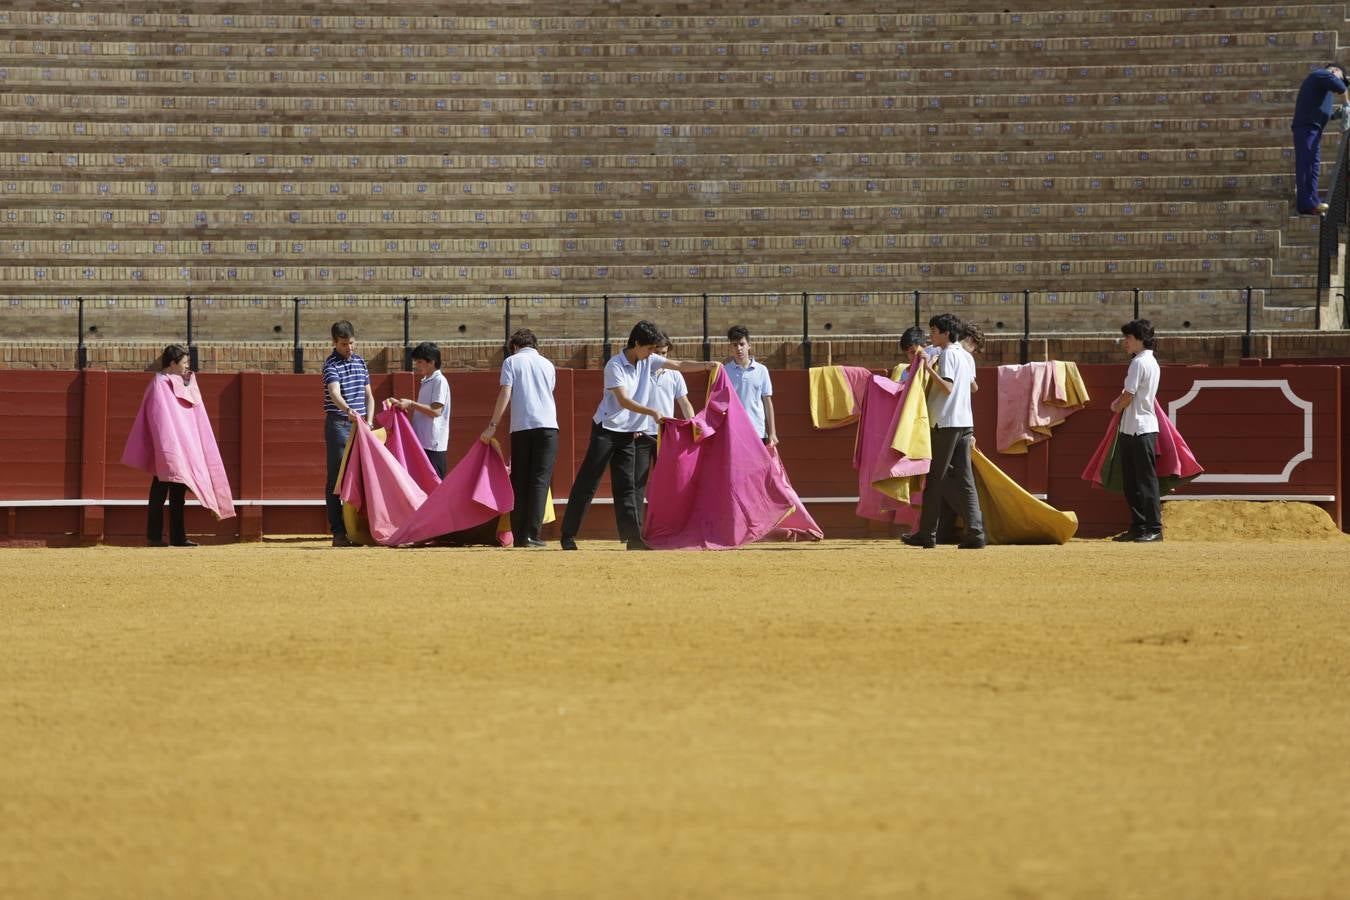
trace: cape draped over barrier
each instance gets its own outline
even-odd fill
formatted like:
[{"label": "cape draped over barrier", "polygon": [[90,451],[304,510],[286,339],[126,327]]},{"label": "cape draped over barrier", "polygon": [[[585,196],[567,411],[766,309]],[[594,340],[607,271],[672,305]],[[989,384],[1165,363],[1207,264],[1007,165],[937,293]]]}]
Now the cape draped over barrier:
[{"label": "cape draped over barrier", "polygon": [[[1157,417],[1159,428],[1156,450],[1156,470],[1161,494],[1165,495],[1205,472],[1168,416],[1160,414]],[[1106,434],[1086,466],[1081,477],[1093,484],[1116,493],[1123,493],[1123,476],[1117,453],[1120,413],[1116,413],[1110,421]]]},{"label": "cape draped over barrier", "polygon": [[[464,542],[496,541],[507,546],[512,542],[508,515],[515,502],[508,471],[496,441],[489,445],[477,441],[443,480],[439,480],[412,432],[406,416],[396,410],[385,410],[378,418],[387,428],[372,431],[363,421],[353,427],[339,479],[339,493],[345,504],[360,512],[364,522],[348,520],[348,532],[358,542],[375,542],[389,546],[417,543],[471,531]],[[432,488],[429,492],[422,488],[410,469]],[[492,536],[481,533],[483,525],[492,525]]]},{"label": "cape draped over barrier", "polygon": [[[860,408],[859,427],[853,464],[859,475],[858,516],[873,520],[911,526],[917,523],[922,504],[922,484],[931,464],[930,424],[927,416],[926,373],[917,362],[895,368],[890,379],[865,370],[849,367],[869,375],[866,383],[856,376],[847,378],[848,384],[859,385],[857,402]],[[988,543],[997,544],[1065,543],[1077,532],[1077,514],[1058,510],[1031,495],[977,449],[972,454],[972,466]],[[813,422],[817,428],[841,427],[815,414],[827,406],[812,404]]]},{"label": "cape draped over barrier", "polygon": [[194,373],[189,373],[187,383],[181,377],[155,375],[147,387],[124,449],[121,461],[125,465],[148,472],[161,481],[184,484],[218,520],[235,516],[231,489]]},{"label": "cape draped over barrier", "polygon": [[665,419],[661,429],[659,450],[647,486],[648,511],[643,540],[655,549],[729,549],[768,537],[820,540],[824,535],[793,490],[777,454],[764,446],[721,367],[710,378],[707,404],[692,420]]},{"label": "cape draped over barrier", "polygon": [[1029,447],[1050,437],[1052,429],[1066,420],[1069,415],[1082,409],[1090,400],[1076,363],[1057,361],[1044,361],[1021,365],[1006,365],[998,367],[998,402],[996,444],[999,453],[1026,454]]}]

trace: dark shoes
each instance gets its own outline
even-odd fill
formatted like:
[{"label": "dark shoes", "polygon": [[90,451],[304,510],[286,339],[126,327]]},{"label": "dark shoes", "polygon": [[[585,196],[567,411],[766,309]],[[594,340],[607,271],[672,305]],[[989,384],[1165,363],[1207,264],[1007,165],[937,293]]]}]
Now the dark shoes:
[{"label": "dark shoes", "polygon": [[335,534],[332,538],[332,546],[335,548],[349,548],[355,546],[348,536],[345,534]]},{"label": "dark shoes", "polygon": [[1133,539],[1133,542],[1140,543],[1159,542],[1163,541],[1163,536],[1161,532],[1148,532],[1139,535]]},{"label": "dark shoes", "polygon": [[960,542],[957,546],[958,549],[984,549],[986,546],[986,541],[983,539],[968,539]]},{"label": "dark shoes", "polygon": [[652,548],[639,538],[640,539],[631,539],[626,542],[626,548],[631,551],[635,550],[646,551],[652,550]]},{"label": "dark shoes", "polygon": [[900,537],[901,542],[908,546],[926,549],[930,549],[934,548],[936,544],[934,538],[928,538],[912,534],[907,534]]},{"label": "dark shoes", "polygon": [[563,536],[560,540],[561,549],[567,551],[574,551],[578,549],[576,542],[572,537]]},{"label": "dark shoes", "polygon": [[[166,543],[161,539],[147,539],[147,547],[153,547],[162,548],[170,545]],[[180,541],[174,541],[171,545],[176,547],[197,547],[198,544],[188,539]]]},{"label": "dark shoes", "polygon": [[546,543],[535,538],[527,538],[524,542],[523,546],[527,548],[537,549],[538,548],[546,548]]},{"label": "dark shoes", "polygon": [[1127,531],[1113,537],[1111,540],[1115,542],[1133,542],[1138,538],[1138,534],[1133,531]]},{"label": "dark shoes", "polygon": [[180,542],[173,542],[171,546],[178,547],[195,547],[199,546],[197,543],[188,539],[185,539]]}]

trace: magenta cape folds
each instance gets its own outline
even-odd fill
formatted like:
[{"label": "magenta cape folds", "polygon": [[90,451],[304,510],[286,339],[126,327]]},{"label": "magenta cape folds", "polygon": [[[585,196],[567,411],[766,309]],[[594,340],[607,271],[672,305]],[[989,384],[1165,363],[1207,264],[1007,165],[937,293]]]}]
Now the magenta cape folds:
[{"label": "magenta cape folds", "polygon": [[[436,477],[405,416],[396,410],[385,410],[378,417],[386,429],[385,443],[363,421],[354,426],[339,490],[342,500],[364,513],[371,537],[378,543],[391,546],[423,542],[483,525],[512,510],[514,499],[508,472],[497,447],[476,442],[442,482]],[[510,544],[510,532],[497,535],[501,542]],[[429,492],[420,485],[430,485]]]},{"label": "magenta cape folds", "polygon": [[[496,519],[513,508],[514,496],[507,467],[495,442],[490,445],[476,440],[470,449],[409,519],[383,543],[394,545],[424,542],[445,535],[467,530]],[[512,542],[509,527],[503,532],[499,529],[497,537],[500,543],[508,545]]]},{"label": "magenta cape folds", "polygon": [[[1157,418],[1159,427],[1156,449],[1156,471],[1161,492],[1165,494],[1205,472],[1168,416],[1160,414]],[[1116,413],[1112,418],[1103,439],[1082,473],[1081,477],[1097,486],[1119,493],[1123,492],[1123,480],[1116,449],[1119,432],[1120,413]]]},{"label": "magenta cape folds", "polygon": [[728,549],[768,537],[820,539],[824,535],[792,489],[780,461],[763,444],[723,371],[719,369],[714,375],[705,408],[692,421],[666,419],[662,427],[660,449],[647,486],[648,513],[643,536],[647,544],[655,549]]},{"label": "magenta cape folds", "polygon": [[123,464],[148,472],[162,481],[184,484],[218,519],[234,517],[235,513],[230,486],[194,374],[190,374],[186,385],[180,377],[156,375],[148,385],[122,455]]}]

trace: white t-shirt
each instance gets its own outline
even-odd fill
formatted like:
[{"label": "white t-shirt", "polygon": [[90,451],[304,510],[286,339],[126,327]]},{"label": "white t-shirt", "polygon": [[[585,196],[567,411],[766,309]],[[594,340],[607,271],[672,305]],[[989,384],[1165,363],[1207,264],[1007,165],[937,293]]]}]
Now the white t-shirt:
[{"label": "white t-shirt", "polygon": [[1121,433],[1132,435],[1157,433],[1159,429],[1155,406],[1155,400],[1160,380],[1160,368],[1151,349],[1143,349],[1131,359],[1124,384],[1124,391],[1132,393],[1132,400],[1122,412],[1119,429]]},{"label": "white t-shirt", "polygon": [[937,365],[939,375],[952,386],[949,395],[936,385],[930,385],[927,395],[928,408],[931,427],[973,428],[970,386],[976,375],[975,363],[972,355],[957,343],[952,343],[942,349]]},{"label": "white t-shirt", "polygon": [[[676,400],[688,395],[687,384],[682,373],[678,370],[662,368],[652,374],[652,385],[649,406],[668,417],[675,417]],[[647,424],[646,433],[650,435],[656,435],[658,430],[655,420],[646,417]]]},{"label": "white t-shirt", "polygon": [[503,361],[499,384],[512,387],[510,406],[510,432],[539,428],[558,428],[555,399],[553,394],[556,384],[556,370],[554,364],[531,347],[523,347]]},{"label": "white t-shirt", "polygon": [[646,432],[651,417],[622,408],[612,389],[616,387],[622,387],[629,399],[642,406],[649,406],[653,372],[661,368],[667,359],[654,354],[630,364],[624,351],[620,351],[607,362],[604,371],[604,394],[592,420],[608,430],[619,432],[636,433]]},{"label": "white t-shirt", "polygon": [[424,449],[436,451],[445,451],[448,447],[451,398],[448,382],[441,371],[436,370],[420,382],[417,402],[430,406],[438,403],[443,405],[439,415],[428,416],[419,411],[412,411],[412,425],[421,445]]}]

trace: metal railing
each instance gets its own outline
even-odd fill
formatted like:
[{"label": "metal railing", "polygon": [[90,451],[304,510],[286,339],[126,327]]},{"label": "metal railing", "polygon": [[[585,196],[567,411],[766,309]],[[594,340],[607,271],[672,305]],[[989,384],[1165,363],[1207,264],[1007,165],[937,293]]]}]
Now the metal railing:
[{"label": "metal railing", "polygon": [[[75,307],[75,366],[88,367],[91,334],[101,341],[180,341],[188,347],[194,369],[200,370],[199,341],[210,341],[254,342],[258,333],[269,332],[268,342],[291,340],[293,372],[305,371],[305,318],[309,318],[308,341],[326,341],[332,320],[354,319],[362,340],[401,345],[403,366],[408,369],[415,336],[451,345],[460,342],[482,344],[493,331],[501,335],[503,350],[514,328],[531,327],[545,340],[592,340],[599,336],[606,359],[638,318],[654,319],[675,340],[697,340],[703,360],[712,359],[714,340],[731,324],[745,324],[756,334],[790,335],[799,317],[802,365],[810,367],[816,338],[897,336],[912,324],[923,327],[933,314],[950,311],[979,323],[989,336],[1017,337],[1023,361],[1030,357],[1032,338],[1115,333],[1125,319],[1149,317],[1161,333],[1242,334],[1244,355],[1250,355],[1256,306],[1283,309],[1286,320],[1305,327],[1320,325],[1315,310],[1302,305],[1282,307],[1274,291],[1247,286],[1220,290],[1154,291],[1138,288],[1104,291],[1056,291],[1024,287],[1007,291],[779,292],[775,293],[446,295],[413,297],[355,296],[334,298],[152,297],[0,298],[0,337],[14,338],[5,317],[39,318],[25,307],[37,305],[57,317],[35,340],[66,329],[60,318]],[[449,325],[458,317],[474,323],[474,327]],[[245,326],[256,334],[250,338],[237,336]],[[312,321],[322,312],[322,330]],[[282,323],[289,317],[289,336]],[[1063,327],[1070,320],[1080,327]]]}]

